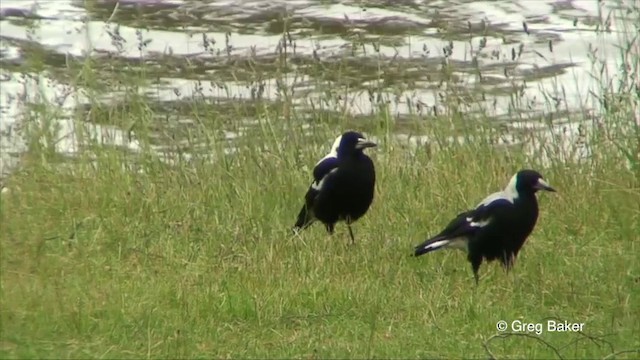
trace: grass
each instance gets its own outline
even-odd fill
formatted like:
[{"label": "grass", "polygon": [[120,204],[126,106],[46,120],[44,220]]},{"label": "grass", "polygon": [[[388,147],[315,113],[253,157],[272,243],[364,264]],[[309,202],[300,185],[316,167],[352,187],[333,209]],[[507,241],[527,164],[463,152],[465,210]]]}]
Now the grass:
[{"label": "grass", "polygon": [[[640,349],[640,156],[634,112],[640,99],[631,91],[638,68],[629,67],[614,87],[601,72],[603,90],[593,97],[608,104],[601,115],[602,127],[587,139],[594,156],[582,163],[560,161],[559,145],[548,141],[529,154],[521,146],[495,147],[484,136],[497,130],[488,124],[466,125],[455,104],[446,103],[450,111],[427,122],[416,117],[409,129],[433,139],[427,146],[409,147],[390,135],[400,126],[384,111],[356,120],[318,110],[308,116],[316,122],[310,128],[298,119],[288,98],[279,103],[237,102],[225,109],[193,100],[182,112],[190,108],[195,122],[171,144],[172,130],[157,130],[156,116],[164,111],[132,89],[126,103],[101,104],[92,114],[100,123],[132,127],[143,146],[139,155],[106,146],[88,146],[74,159],[65,161],[52,150],[54,135],[41,127],[59,111],[52,104],[40,104],[28,117],[30,142],[19,169],[6,180],[8,191],[0,196],[0,325],[0,358],[551,358],[638,358]],[[541,216],[512,273],[505,274],[496,263],[482,266],[480,284],[476,287],[464,253],[446,250],[415,259],[411,247],[441,228],[451,216],[505,185],[511,175],[523,166],[539,169],[559,193],[540,195]],[[357,243],[351,247],[343,224],[329,237],[318,224],[296,237],[290,231],[310,179],[310,169],[337,134],[359,124],[381,144],[370,152],[378,172],[376,197],[369,213],[354,226]],[[550,320],[584,324],[581,332],[497,332],[498,320],[545,324]],[[220,129],[234,116],[258,120],[232,143],[219,137]],[[181,154],[170,165],[149,146],[157,140],[157,132],[163,132],[163,142]],[[459,145],[441,140],[454,133],[476,139]],[[91,83],[91,62],[87,61],[76,82]],[[190,138],[207,152],[190,152]],[[225,157],[224,150],[232,144],[239,151]],[[129,81],[146,82],[143,70]],[[86,111],[77,111],[78,123],[86,119]]]},{"label": "grass", "polygon": [[[525,248],[513,274],[504,274],[496,264],[483,267],[480,286],[476,288],[463,253],[439,252],[417,259],[410,257],[412,246],[444,224],[450,215],[478,201],[485,193],[503,186],[509,175],[522,166],[536,166],[519,155],[504,156],[486,145],[455,146],[432,155],[421,149],[410,151],[384,142],[373,154],[379,174],[376,200],[369,214],[355,228],[358,243],[351,248],[344,226],[331,238],[318,225],[296,238],[289,231],[309,179],[307,168],[319,153],[291,131],[292,142],[268,152],[259,145],[243,149],[237,155],[214,162],[194,161],[168,166],[152,159],[141,160],[142,173],[124,169],[122,153],[104,148],[94,162],[80,161],[70,170],[28,155],[23,166],[9,181],[10,192],[2,196],[2,357],[152,357],[263,358],[486,357],[483,343],[494,334],[497,320],[543,322],[550,317],[584,324],[584,333],[544,333],[539,336],[551,345],[520,337],[491,341],[489,350],[498,357],[554,358],[553,345],[563,357],[592,358],[638,347],[640,268],[637,258],[640,223],[640,191],[634,174],[607,161],[586,173],[569,164],[545,169],[545,175],[561,193],[542,196],[540,224]],[[273,142],[287,131],[275,130]]]}]

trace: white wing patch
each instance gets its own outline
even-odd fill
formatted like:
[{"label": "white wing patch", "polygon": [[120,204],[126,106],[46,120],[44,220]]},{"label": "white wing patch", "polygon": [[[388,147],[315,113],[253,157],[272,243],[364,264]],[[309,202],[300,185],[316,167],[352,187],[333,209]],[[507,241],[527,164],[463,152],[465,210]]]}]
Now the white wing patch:
[{"label": "white wing patch", "polygon": [[468,251],[468,243],[469,239],[466,237],[459,237],[451,239],[447,247],[455,249],[466,250]]},{"label": "white wing patch", "polygon": [[428,246],[424,247],[424,250],[429,250],[433,249],[434,250],[442,247],[446,248],[450,248],[464,250],[468,250],[468,237],[456,237],[458,238],[440,240],[428,245]]},{"label": "white wing patch", "polygon": [[470,226],[475,227],[481,228],[486,226],[487,225],[491,222],[491,218],[488,219],[475,222],[474,223],[473,218],[469,217],[467,217],[466,220],[469,224]]},{"label": "white wing patch", "polygon": [[328,177],[332,174],[336,172],[339,169],[335,168],[331,170],[319,181],[314,181],[311,185],[311,186],[314,190],[319,191],[321,190],[324,183],[327,178]]},{"label": "white wing patch", "polygon": [[429,246],[424,247],[424,250],[435,249],[439,248],[443,246],[447,246],[451,241],[448,239],[444,239],[446,240],[440,240],[428,245]]}]

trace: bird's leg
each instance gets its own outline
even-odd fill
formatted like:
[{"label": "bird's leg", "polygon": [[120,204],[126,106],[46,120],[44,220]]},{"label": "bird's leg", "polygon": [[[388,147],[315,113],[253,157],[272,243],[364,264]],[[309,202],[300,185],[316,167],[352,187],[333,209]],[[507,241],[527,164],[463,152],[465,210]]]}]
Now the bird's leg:
[{"label": "bird's leg", "polygon": [[478,271],[479,273],[479,268],[482,262],[482,256],[473,256],[469,255],[468,259],[471,263],[475,281],[476,285],[476,287],[479,283],[479,276]]},{"label": "bird's leg", "polygon": [[325,225],[327,232],[331,235],[333,235],[334,231],[334,224],[327,224]]},{"label": "bird's leg", "polygon": [[503,265],[506,272],[509,273],[513,266],[515,261],[515,254],[510,253],[505,250],[503,253],[502,262]]},{"label": "bird's leg", "polygon": [[347,225],[351,241],[351,245],[355,245],[355,241],[351,226],[352,221],[350,216],[346,216],[345,221]]},{"label": "bird's leg", "polygon": [[355,243],[355,241],[351,226],[351,224],[349,223],[347,223],[348,228],[350,237],[351,239],[351,244],[354,245]]},{"label": "bird's leg", "polygon": [[517,257],[517,253],[516,252],[512,253],[509,253],[505,252],[504,257],[505,255],[504,266],[505,270],[508,276],[510,276],[515,285],[517,286],[518,281],[515,272],[513,272],[514,265]]}]

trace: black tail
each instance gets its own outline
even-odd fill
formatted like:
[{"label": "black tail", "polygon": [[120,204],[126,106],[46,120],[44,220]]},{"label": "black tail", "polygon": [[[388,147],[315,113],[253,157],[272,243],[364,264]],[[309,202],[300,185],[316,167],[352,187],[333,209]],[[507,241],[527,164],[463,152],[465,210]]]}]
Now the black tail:
[{"label": "black tail", "polygon": [[303,205],[298,215],[297,220],[293,228],[293,231],[297,233],[298,232],[308,227],[313,222],[313,218],[309,213],[307,210],[307,206]]},{"label": "black tail", "polygon": [[425,241],[419,245],[415,247],[415,252],[414,254],[416,257],[427,253],[441,248],[448,245],[450,242],[450,240],[439,236],[438,237],[432,238]]}]

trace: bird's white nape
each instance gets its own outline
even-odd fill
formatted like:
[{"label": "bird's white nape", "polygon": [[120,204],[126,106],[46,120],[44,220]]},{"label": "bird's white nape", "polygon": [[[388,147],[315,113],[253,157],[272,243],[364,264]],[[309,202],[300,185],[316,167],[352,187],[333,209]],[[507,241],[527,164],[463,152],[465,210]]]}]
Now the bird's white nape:
[{"label": "bird's white nape", "polygon": [[331,151],[330,151],[329,155],[332,155],[337,156],[338,149],[340,145],[342,137],[342,135],[338,135],[340,136],[337,136],[333,143],[331,147]]},{"label": "bird's white nape", "polygon": [[488,205],[495,201],[500,200],[506,200],[512,203],[516,200],[519,196],[516,186],[517,186],[517,174],[512,176],[512,177],[506,187],[501,191],[493,193],[489,195],[480,202],[476,207],[477,208],[483,207]]},{"label": "bird's white nape", "polygon": [[481,201],[476,207],[486,206],[495,201],[500,200],[506,200],[512,203],[516,200],[519,196],[516,186],[517,186],[517,174],[512,176],[512,177],[506,187],[501,191],[491,194]]},{"label": "bird's white nape", "polygon": [[483,207],[488,205],[495,201],[500,200],[506,200],[512,203],[514,202],[514,198],[509,194],[504,191],[500,191],[495,193],[491,194],[481,201],[476,207],[477,208]]},{"label": "bird's white nape", "polygon": [[515,201],[519,196],[517,189],[517,186],[518,174],[514,174],[505,188],[504,187],[503,193],[509,198],[511,202]]},{"label": "bird's white nape", "polygon": [[316,166],[328,158],[337,158],[338,149],[343,135],[339,135],[334,141],[331,147],[330,152],[321,159],[316,163]]}]

